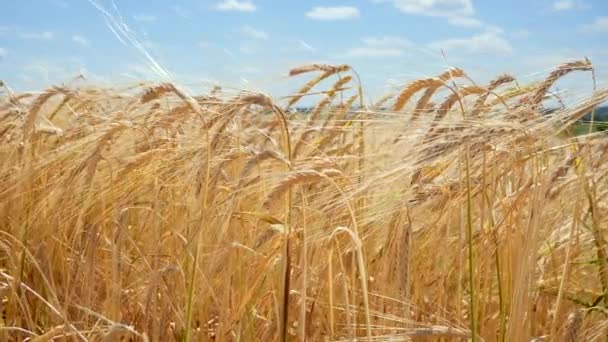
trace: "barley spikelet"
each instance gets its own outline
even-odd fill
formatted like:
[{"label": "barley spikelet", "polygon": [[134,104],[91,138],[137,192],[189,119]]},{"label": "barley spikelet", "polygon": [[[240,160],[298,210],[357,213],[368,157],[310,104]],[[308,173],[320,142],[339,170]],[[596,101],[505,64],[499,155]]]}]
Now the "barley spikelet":
[{"label": "barley spikelet", "polygon": [[429,109],[429,103],[431,98],[435,92],[436,92],[439,87],[433,86],[428,88],[427,88],[423,94],[417,102],[415,107],[414,112],[410,121],[413,121],[417,119],[423,112],[425,112],[428,107]]},{"label": "barley spikelet", "polygon": [[70,93],[66,93],[61,103],[57,106],[55,110],[51,112],[48,118],[48,119],[52,121],[54,118],[61,110],[71,99],[73,95],[71,92]]},{"label": "barley spikelet", "polygon": [[438,78],[442,81],[447,81],[451,79],[467,76],[463,69],[457,68],[449,68],[451,69],[447,70],[436,77]]},{"label": "barley spikelet", "polygon": [[562,342],[574,342],[579,341],[578,335],[583,322],[583,314],[580,310],[576,310],[578,311],[573,312],[568,316],[564,330],[562,338]]},{"label": "barley spikelet", "polygon": [[[335,129],[330,129],[327,133],[323,134],[321,139],[315,148],[319,150],[323,151],[323,149],[334,141],[336,137],[340,136],[341,133],[344,134],[344,132],[343,128],[337,128],[339,129],[333,128]],[[325,151],[323,152],[329,154],[327,155],[335,154],[336,150],[337,151],[342,149],[340,148],[332,150]],[[348,149],[343,149],[346,150]]]},{"label": "barley spikelet", "polygon": [[169,127],[173,123],[179,119],[184,117],[188,113],[189,105],[185,104],[176,107],[172,109],[166,115],[166,116],[159,119],[154,122],[151,127],[151,130],[158,129],[165,129]]},{"label": "barley spikelet", "polygon": [[419,337],[432,337],[441,338],[439,337],[448,338],[466,338],[470,337],[471,333],[467,331],[458,328],[454,328],[445,326],[432,326],[430,327],[418,328],[414,328],[409,330],[404,334],[407,336],[416,338]]},{"label": "barley spikelet", "polygon": [[49,125],[39,124],[40,125],[36,125],[35,130],[34,129],[35,134],[42,134],[51,135],[62,136],[63,134],[63,130],[57,127]]},{"label": "barley spikelet", "polygon": [[11,122],[10,122],[6,124],[1,128],[0,129],[0,138],[7,134],[9,132],[13,129],[17,127],[17,125]]},{"label": "barley spikelet", "polygon": [[359,96],[360,95],[356,94],[351,96],[346,100],[344,104],[339,106],[335,112],[334,115],[328,115],[328,117],[324,123],[322,128],[326,128],[329,123],[333,120],[339,122],[345,119],[346,115],[351,109],[354,103],[358,98],[359,100]]},{"label": "barley spikelet", "polygon": [[72,172],[70,176],[67,181],[70,182],[79,174],[84,170],[87,170],[87,178],[89,182],[92,178],[95,172],[98,163],[102,158],[102,151],[108,146],[115,134],[120,132],[127,128],[127,126],[121,125],[115,125],[100,137],[96,147],[92,154],[88,157],[76,168]]},{"label": "barley spikelet", "polygon": [[472,112],[472,116],[478,116],[487,98],[490,94],[492,92],[499,87],[505,84],[515,81],[515,79],[512,75],[504,74],[498,77],[492,81],[490,83],[487,87],[487,92],[479,96],[474,105],[474,108]]},{"label": "barley spikelet", "polygon": [[435,85],[439,86],[444,83],[438,79],[421,79],[413,82],[409,85],[398,95],[395,103],[392,109],[394,111],[398,111],[402,110],[412,96],[416,93],[421,90]]},{"label": "barley spikelet", "polygon": [[65,333],[69,331],[68,327],[64,325],[60,325],[53,328],[49,330],[43,334],[35,337],[29,340],[31,342],[47,342],[56,340],[59,337],[65,337]]},{"label": "barley spikelet", "polygon": [[278,152],[271,150],[265,150],[261,152],[253,151],[254,157],[249,159],[241,171],[240,180],[241,185],[238,187],[240,188],[246,177],[252,171],[255,166],[259,164],[263,161],[270,159],[277,161],[282,164],[288,166],[286,167],[291,168],[291,164],[287,158],[283,155]]},{"label": "barley spikelet", "polygon": [[174,92],[175,88],[173,84],[169,83],[164,83],[159,85],[152,87],[148,89],[142,94],[140,99],[141,103],[147,103],[161,97],[170,92]]},{"label": "barley spikelet", "polygon": [[200,115],[203,113],[198,102],[193,98],[187,95],[176,87],[173,83],[164,83],[157,86],[153,87],[149,89],[142,95],[140,99],[141,103],[146,103],[163,96],[171,91],[183,101],[190,106],[191,109],[196,113]]},{"label": "barley spikelet", "polygon": [[298,101],[306,94],[316,85],[328,77],[334,74],[336,72],[330,71],[325,71],[325,72],[319,75],[315,78],[311,80],[298,90],[298,93],[292,97],[291,98],[288,102],[287,104],[287,108],[291,107],[293,105]]},{"label": "barley spikelet", "polygon": [[342,172],[336,169],[325,169],[320,171],[314,170],[301,170],[292,172],[275,187],[271,190],[264,203],[266,207],[271,203],[276,202],[279,197],[292,185],[315,182],[328,177],[332,177],[342,175]]},{"label": "barley spikelet", "polygon": [[271,98],[267,95],[260,93],[252,93],[248,94],[242,94],[235,100],[245,105],[256,105],[267,108],[272,108],[273,102]]},{"label": "barley spikelet", "polygon": [[141,167],[149,162],[152,158],[157,157],[162,158],[165,153],[170,150],[164,149],[155,149],[153,150],[149,150],[141,153],[133,157],[127,161],[118,174],[118,179],[121,179],[134,170]]},{"label": "barley spikelet", "polygon": [[334,73],[343,72],[350,70],[350,65],[336,65],[338,66],[323,64],[310,64],[294,68],[289,71],[289,76],[293,76],[314,71],[321,71]]},{"label": "barley spikelet", "polygon": [[437,89],[443,85],[448,80],[452,78],[462,77],[466,75],[462,69],[457,68],[453,68],[446,71],[434,78],[423,79],[414,81],[399,94],[393,108],[394,111],[398,111],[402,109],[413,95],[424,88],[430,88],[425,97],[426,98],[421,105],[426,103]]},{"label": "barley spikelet", "polygon": [[[447,114],[455,103],[462,100],[465,96],[476,94],[481,94],[486,92],[486,89],[478,86],[467,86],[461,88],[459,93],[452,94],[442,103],[437,111],[432,123],[431,122],[431,127],[427,136],[424,140],[426,141],[430,138],[434,136],[435,130],[436,127],[439,123]],[[462,115],[466,115],[463,112]]]},{"label": "barley spikelet", "polygon": [[333,86],[326,96],[314,109],[310,116],[309,122],[312,123],[317,120],[319,115],[324,108],[329,105],[336,95],[339,89],[343,87],[346,84],[351,81],[352,77],[349,75],[338,80]]},{"label": "barley spikelet", "polygon": [[[347,83],[350,79],[350,75],[337,82],[324,100],[317,105],[311,115],[310,114],[309,125],[313,127],[306,130],[300,135],[300,137],[294,149],[294,155],[298,155],[302,148],[309,142],[309,138],[312,133],[320,132],[320,128],[313,126],[323,108],[335,97],[337,89],[341,86],[341,82]],[[353,104],[358,98],[358,94],[351,96],[348,100],[335,111],[331,111],[327,114],[327,118],[321,126],[324,130],[327,126],[334,118],[339,121],[344,119],[344,117]],[[332,129],[330,134],[324,136],[323,138],[317,146],[318,149],[335,136],[334,132],[337,130]]]},{"label": "barley spikelet", "polygon": [[382,109],[383,105],[387,102],[393,98],[394,98],[395,94],[393,93],[389,93],[380,98],[379,100],[372,105],[371,109],[374,110],[378,110]]},{"label": "barley spikelet", "polygon": [[592,70],[592,64],[587,60],[581,60],[563,64],[551,73],[538,87],[532,96],[530,101],[534,109],[541,103],[545,96],[549,88],[560,78],[574,71],[580,70],[583,71],[588,71]]},{"label": "barley spikelet", "polygon": [[428,87],[418,101],[417,101],[412,118],[411,117],[410,122],[414,121],[418,118],[420,114],[426,112],[429,107],[429,103],[432,97],[443,84],[444,86],[446,81],[452,78],[456,78],[465,76],[464,71],[458,68],[454,68],[444,72],[435,78],[443,82],[441,83],[436,83]]},{"label": "barley spikelet", "polygon": [[49,99],[55,95],[60,93],[67,94],[68,90],[64,88],[57,87],[53,87],[40,95],[36,99],[30,108],[25,120],[23,127],[23,143],[27,142],[35,129],[35,125],[38,114],[41,108]]},{"label": "barley spikelet", "polygon": [[309,139],[312,134],[316,132],[320,132],[321,130],[322,129],[315,127],[314,127],[306,129],[301,135],[300,138],[296,144],[294,148],[294,156],[298,156],[303,147],[309,143]]}]

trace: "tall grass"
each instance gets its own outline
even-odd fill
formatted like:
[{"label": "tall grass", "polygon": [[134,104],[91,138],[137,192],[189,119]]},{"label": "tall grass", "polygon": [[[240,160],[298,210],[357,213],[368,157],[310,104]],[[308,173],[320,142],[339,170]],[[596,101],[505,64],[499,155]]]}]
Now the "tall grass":
[{"label": "tall grass", "polygon": [[[291,70],[290,76],[302,79],[303,86],[282,100],[255,93],[225,94],[219,89],[192,97],[173,84],[147,85],[121,89],[86,86],[53,87],[40,93],[15,93],[4,84],[0,105],[0,291],[1,306],[0,340],[137,340],[150,341],[185,340],[428,340],[529,341],[541,337],[555,341],[604,340],[608,330],[606,305],[608,201],[608,137],[602,132],[573,137],[570,127],[608,97],[608,90],[597,89],[584,100],[547,114],[544,110],[551,86],[570,73],[592,71],[590,61],[584,60],[559,65],[545,80],[521,87],[511,75],[502,75],[487,85],[474,84],[462,69],[451,69],[433,78],[414,81],[366,108],[363,88],[351,67],[313,64]],[[320,98],[308,113],[291,109],[309,96]]]}]

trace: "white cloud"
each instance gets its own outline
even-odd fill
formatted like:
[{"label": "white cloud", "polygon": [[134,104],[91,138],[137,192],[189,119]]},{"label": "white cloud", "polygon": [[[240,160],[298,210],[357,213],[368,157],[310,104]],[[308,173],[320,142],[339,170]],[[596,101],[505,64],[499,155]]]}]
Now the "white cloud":
[{"label": "white cloud", "polygon": [[586,25],[582,26],[583,31],[590,32],[608,32],[608,16],[604,16],[602,17],[598,17],[593,23]]},{"label": "white cloud", "polygon": [[86,37],[79,35],[75,35],[71,37],[73,41],[74,42],[81,45],[85,47],[89,47],[90,46],[90,42],[89,41]]},{"label": "white cloud", "polygon": [[436,50],[442,50],[454,53],[471,54],[510,54],[513,52],[513,48],[509,42],[502,36],[496,32],[489,31],[466,38],[458,38],[450,39],[434,42],[428,45],[430,48]]},{"label": "white cloud", "polygon": [[235,0],[225,0],[216,4],[214,7],[216,10],[225,11],[230,11],[251,12],[256,11],[257,8],[255,4],[248,0],[241,1]]},{"label": "white cloud", "polygon": [[352,48],[346,51],[341,57],[360,58],[383,58],[400,57],[405,55],[404,47],[409,47],[414,45],[412,42],[404,38],[392,36],[383,36],[379,37],[365,37],[361,40],[364,45]]},{"label": "white cloud", "polygon": [[153,22],[157,20],[158,19],[157,16],[151,14],[141,13],[139,14],[137,14],[133,15],[133,19],[140,22]]},{"label": "white cloud", "polygon": [[392,3],[394,7],[405,13],[410,14],[444,17],[449,17],[468,16],[474,14],[474,8],[471,0],[373,0],[376,2],[387,2]]},{"label": "white cloud", "polygon": [[392,36],[382,36],[380,37],[364,37],[362,40],[365,45],[371,47],[401,47],[412,46],[413,44],[412,42],[404,38]]},{"label": "white cloud", "polygon": [[552,9],[555,11],[565,11],[577,9],[587,9],[591,8],[591,6],[581,0],[558,0],[553,2]]},{"label": "white cloud", "polygon": [[560,0],[553,3],[553,10],[558,11],[569,10],[573,8],[574,8],[574,1],[570,0]]},{"label": "white cloud", "polygon": [[47,40],[53,39],[54,37],[54,33],[50,31],[45,31],[41,32],[23,32],[18,35],[23,39]]},{"label": "white cloud", "polygon": [[8,53],[6,49],[0,47],[0,59],[2,59],[6,57]]},{"label": "white cloud", "polygon": [[263,40],[267,40],[269,37],[267,33],[265,31],[254,28],[250,26],[245,26],[241,28],[240,32],[244,35],[250,38]]},{"label": "white cloud", "polygon": [[312,9],[304,14],[308,17],[315,20],[343,20],[357,18],[361,15],[358,8],[350,6],[326,7],[321,6],[317,6]]},{"label": "white cloud", "polygon": [[191,14],[190,10],[187,9],[178,5],[174,5],[170,6],[170,9],[179,16],[186,19],[191,17]]},{"label": "white cloud", "polygon": [[475,11],[472,0],[372,0],[380,4],[385,2],[392,3],[395,8],[406,14],[445,18],[447,19],[447,22],[450,26],[472,28],[483,27],[484,23],[480,20],[473,17]]},{"label": "white cloud", "polygon": [[479,27],[483,26],[483,24],[480,20],[470,17],[460,16],[458,17],[449,17],[448,19],[448,23],[453,26],[460,27]]}]

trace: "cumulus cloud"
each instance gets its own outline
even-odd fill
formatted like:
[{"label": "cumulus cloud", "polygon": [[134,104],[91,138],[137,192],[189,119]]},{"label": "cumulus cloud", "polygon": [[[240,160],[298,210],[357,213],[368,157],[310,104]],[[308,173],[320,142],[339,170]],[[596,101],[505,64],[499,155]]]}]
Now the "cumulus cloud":
[{"label": "cumulus cloud", "polygon": [[585,25],[582,28],[583,31],[595,33],[593,32],[608,32],[608,16],[602,16],[604,17],[599,17],[593,22],[591,24]]},{"label": "cumulus cloud", "polygon": [[245,26],[241,28],[240,32],[244,35],[250,38],[255,39],[266,40],[270,37],[269,36],[265,31],[249,26]]},{"label": "cumulus cloud", "polygon": [[18,35],[23,39],[44,40],[50,40],[54,38],[54,33],[50,31],[45,31],[41,32],[23,32]]},{"label": "cumulus cloud", "polygon": [[428,45],[430,49],[438,50],[442,50],[454,53],[471,54],[492,54],[496,55],[501,54],[510,54],[514,51],[511,45],[503,36],[496,32],[489,31],[466,38],[456,38],[443,40],[434,42]]},{"label": "cumulus cloud", "polygon": [[470,17],[466,17],[463,16],[459,17],[449,17],[448,19],[448,23],[453,26],[460,27],[479,27],[483,26],[483,24],[480,20]]},{"label": "cumulus cloud", "polygon": [[409,14],[443,17],[449,17],[468,16],[474,14],[474,8],[471,0],[375,0],[375,2],[385,2],[392,3],[394,7],[403,12]]},{"label": "cumulus cloud", "polygon": [[559,11],[570,10],[570,9],[574,8],[574,1],[570,0],[560,0],[553,3],[553,8],[555,11]]},{"label": "cumulus cloud", "polygon": [[256,11],[257,7],[254,3],[248,0],[241,1],[235,0],[225,0],[218,3],[214,6],[215,9],[221,11],[232,11],[247,12],[251,12]]},{"label": "cumulus cloud", "polygon": [[350,6],[342,6],[332,7],[316,6],[306,13],[306,17],[316,20],[342,20],[358,18],[360,15],[358,8]]},{"label": "cumulus cloud", "polygon": [[392,36],[382,36],[380,37],[365,37],[361,39],[362,46],[354,47],[348,50],[342,55],[343,57],[360,58],[383,58],[400,57],[405,55],[404,47],[413,46],[413,43],[404,38]]},{"label": "cumulus cloud", "polygon": [[397,9],[405,14],[435,17],[446,18],[449,25],[457,27],[472,28],[483,27],[484,23],[478,19],[474,18],[475,11],[472,0],[372,0],[378,3],[391,3]]},{"label": "cumulus cloud", "polygon": [[79,35],[73,35],[72,37],[72,41],[76,43],[85,47],[89,47],[90,46],[90,42],[89,41],[86,37]]},{"label": "cumulus cloud", "polygon": [[587,9],[591,8],[591,6],[581,0],[558,0],[553,2],[552,7],[553,11],[565,11],[579,9]]}]

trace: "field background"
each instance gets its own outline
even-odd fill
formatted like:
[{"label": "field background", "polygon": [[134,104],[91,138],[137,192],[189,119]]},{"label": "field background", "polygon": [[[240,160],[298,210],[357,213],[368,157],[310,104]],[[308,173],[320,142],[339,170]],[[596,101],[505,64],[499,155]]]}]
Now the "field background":
[{"label": "field background", "polygon": [[[413,81],[369,104],[357,74],[349,65],[312,64],[292,69],[289,75],[302,84],[289,97],[277,98],[256,92],[227,93],[219,86],[203,94],[188,94],[177,83],[145,84],[128,87],[98,87],[78,80],[38,92],[16,92],[3,84],[0,111],[0,289],[2,312],[0,339],[40,341],[62,340],[137,341],[363,340],[392,341],[422,340],[525,341],[601,341],[607,338],[608,271],[606,232],[608,225],[608,138],[594,121],[597,106],[608,99],[607,89],[596,89],[579,101],[567,101],[549,89],[571,74],[582,73],[592,82],[593,66],[587,59],[563,63],[533,83],[521,84],[505,73],[486,84],[477,84],[461,69],[453,68],[433,77]],[[314,103],[306,112],[295,109],[302,100]]]}]

